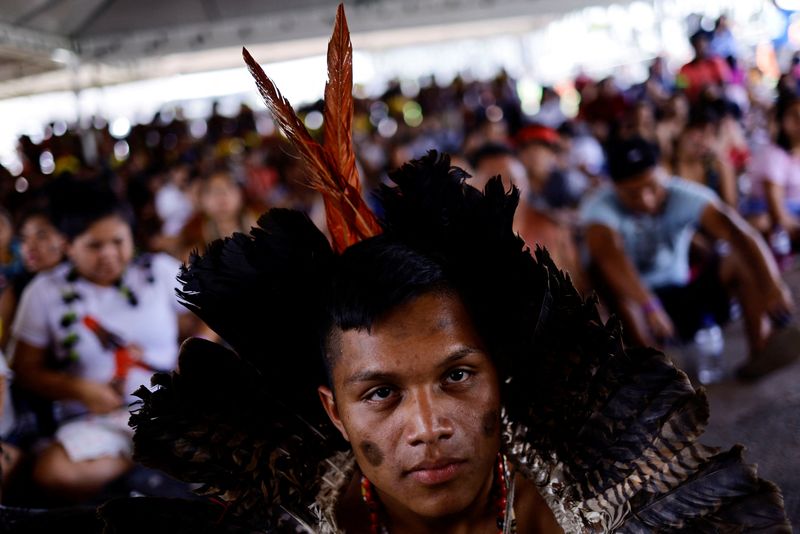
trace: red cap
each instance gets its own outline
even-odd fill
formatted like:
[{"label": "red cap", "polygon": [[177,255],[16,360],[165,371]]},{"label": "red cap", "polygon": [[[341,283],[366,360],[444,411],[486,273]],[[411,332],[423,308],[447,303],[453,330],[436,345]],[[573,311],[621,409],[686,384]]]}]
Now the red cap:
[{"label": "red cap", "polygon": [[556,130],[542,125],[530,125],[524,127],[517,132],[514,138],[515,143],[518,147],[537,142],[545,144],[554,147],[558,146],[560,142],[560,138]]}]

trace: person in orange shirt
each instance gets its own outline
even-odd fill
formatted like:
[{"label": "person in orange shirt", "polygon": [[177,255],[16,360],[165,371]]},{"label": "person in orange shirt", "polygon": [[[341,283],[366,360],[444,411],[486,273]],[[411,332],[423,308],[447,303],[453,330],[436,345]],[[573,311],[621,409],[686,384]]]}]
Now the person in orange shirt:
[{"label": "person in orange shirt", "polygon": [[690,42],[695,52],[695,58],[681,68],[678,75],[678,86],[684,89],[691,104],[697,102],[703,93],[709,91],[716,96],[720,96],[720,90],[730,80],[731,74],[729,67],[721,58],[711,55],[709,47],[710,41],[710,34],[700,29],[690,37]]}]

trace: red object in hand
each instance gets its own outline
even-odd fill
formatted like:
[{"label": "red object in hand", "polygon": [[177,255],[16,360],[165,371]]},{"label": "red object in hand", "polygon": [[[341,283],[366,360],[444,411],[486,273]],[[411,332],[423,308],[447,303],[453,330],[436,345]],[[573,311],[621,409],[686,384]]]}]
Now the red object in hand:
[{"label": "red object in hand", "polygon": [[96,319],[89,315],[83,317],[82,322],[91,332],[95,334],[103,347],[108,350],[113,350],[115,359],[115,369],[113,381],[124,381],[132,367],[137,366],[152,371],[156,370],[132,355],[128,345],[121,337],[111,332],[102,326]]},{"label": "red object in hand", "polygon": [[96,319],[89,315],[83,317],[83,323],[90,331],[96,335],[103,348],[108,349],[116,349],[127,346],[127,344],[121,337],[111,332],[102,326]]},{"label": "red object in hand", "polygon": [[127,347],[121,347],[116,349],[114,353],[115,357],[115,367],[114,380],[124,380],[127,376],[131,368],[135,365],[143,365],[132,357]]}]

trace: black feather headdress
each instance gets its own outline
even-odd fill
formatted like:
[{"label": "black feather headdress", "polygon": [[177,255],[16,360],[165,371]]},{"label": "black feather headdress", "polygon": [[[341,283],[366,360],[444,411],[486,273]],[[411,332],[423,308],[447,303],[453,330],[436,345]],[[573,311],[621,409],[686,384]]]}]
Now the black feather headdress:
[{"label": "black feather headdress", "polygon": [[[377,228],[348,189],[327,197],[351,207],[329,207],[341,225],[354,220],[348,239],[388,239],[410,247],[440,264],[470,310],[500,370],[504,415],[504,448],[515,467],[537,485],[565,532],[790,532],[777,488],[757,477],[754,468],[742,462],[741,447],[722,451],[697,442],[709,415],[706,399],[663,354],[650,349],[627,350],[622,346],[619,322],[602,323],[594,299],[584,300],[543,249],[531,253],[511,228],[520,193],[505,190],[497,177],[481,192],[465,184],[466,173],[450,166],[449,158],[433,152],[391,174],[395,187],[383,186],[378,195],[385,213]],[[154,377],[155,390],[140,389],[141,405],[132,416],[136,458],[188,482],[202,484],[202,491],[227,503],[219,525],[251,525],[253,530],[279,531],[286,519],[316,532],[336,532],[331,503],[353,470],[353,458],[321,412],[315,389],[326,380],[323,357],[327,299],[344,241],[331,245],[303,214],[275,209],[266,213],[249,235],[238,234],[210,245],[203,256],[194,255],[180,275],[183,302],[223,338],[231,349],[196,339],[183,344],[178,371]],[[334,184],[350,168],[348,155],[338,151],[337,167],[328,153],[308,144],[312,183]],[[261,71],[258,83],[268,102],[284,100]],[[288,137],[305,139],[286,105],[282,122],[293,125]],[[326,135],[326,141],[339,144],[347,129]],[[336,28],[346,30],[341,9]],[[340,86],[348,76],[335,76],[334,85]],[[334,36],[342,47],[341,31]]]},{"label": "black feather headdress", "polygon": [[[753,467],[743,464],[740,447],[724,452],[697,442],[709,415],[706,399],[664,355],[651,349],[624,350],[617,321],[603,325],[593,300],[584,301],[542,249],[532,256],[510,228],[518,193],[503,191],[500,180],[491,180],[483,193],[465,184],[466,174],[450,166],[448,157],[432,153],[391,175],[397,187],[385,187],[379,194],[385,210],[383,239],[397,240],[439,261],[473,311],[502,374],[506,451],[517,467],[536,483],[567,532],[650,532],[654,531],[723,532],[761,528],[773,532],[789,532],[777,487],[757,478]],[[212,244],[204,256],[195,256],[181,274],[183,298],[234,350],[196,339],[183,345],[179,371],[155,377],[156,391],[140,390],[143,406],[132,416],[137,458],[187,481],[204,484],[203,490],[228,502],[230,519],[274,526],[287,514],[313,530],[325,522],[318,499],[340,464],[331,460],[345,448],[321,412],[314,390],[325,380],[321,349],[325,294],[338,257],[305,215],[274,209],[263,216],[249,236],[240,235]]]}]

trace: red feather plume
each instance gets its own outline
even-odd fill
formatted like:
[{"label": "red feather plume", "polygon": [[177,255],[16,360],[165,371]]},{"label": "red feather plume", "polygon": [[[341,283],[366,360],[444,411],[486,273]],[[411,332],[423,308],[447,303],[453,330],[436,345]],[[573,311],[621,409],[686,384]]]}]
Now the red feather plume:
[{"label": "red feather plume", "polygon": [[324,137],[322,146],[312,138],[290,104],[244,47],[243,57],[267,106],[272,113],[279,128],[299,152],[308,170],[307,183],[323,195],[328,226],[335,251],[341,252],[352,244],[380,233],[381,229],[376,218],[362,197],[352,138],[353,99],[352,94],[352,46],[343,6],[339,4],[333,32],[328,48],[328,80],[326,84],[324,102]]}]

